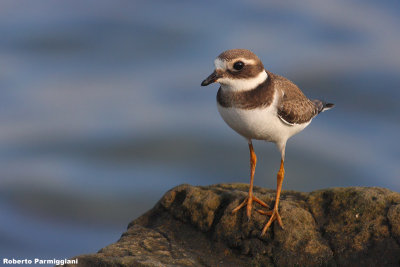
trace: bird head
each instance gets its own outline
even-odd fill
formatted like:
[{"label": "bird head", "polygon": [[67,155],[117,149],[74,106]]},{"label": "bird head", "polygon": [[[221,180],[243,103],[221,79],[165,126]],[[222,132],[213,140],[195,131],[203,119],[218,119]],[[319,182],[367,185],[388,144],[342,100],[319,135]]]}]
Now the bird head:
[{"label": "bird head", "polygon": [[222,52],[214,61],[215,68],[214,72],[205,79],[201,84],[202,86],[206,86],[212,83],[216,82],[220,83],[222,88],[225,90],[240,91],[249,90],[254,88],[266,80],[268,76],[260,59],[252,52],[246,49],[233,49]]}]

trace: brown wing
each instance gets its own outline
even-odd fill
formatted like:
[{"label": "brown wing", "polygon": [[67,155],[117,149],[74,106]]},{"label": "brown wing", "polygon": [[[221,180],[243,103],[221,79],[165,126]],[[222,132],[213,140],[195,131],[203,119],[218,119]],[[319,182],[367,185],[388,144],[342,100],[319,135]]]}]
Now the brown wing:
[{"label": "brown wing", "polygon": [[281,100],[278,104],[278,116],[285,122],[289,124],[300,124],[305,123],[309,121],[318,114],[318,107],[302,93],[300,89],[293,83],[289,80],[283,77],[274,74],[275,88],[282,90],[283,95]]}]

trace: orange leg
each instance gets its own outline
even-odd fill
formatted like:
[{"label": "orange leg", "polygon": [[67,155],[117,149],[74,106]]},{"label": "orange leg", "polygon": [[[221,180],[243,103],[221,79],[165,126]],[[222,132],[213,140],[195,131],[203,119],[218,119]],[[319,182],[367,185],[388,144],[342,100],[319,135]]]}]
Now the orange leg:
[{"label": "orange leg", "polygon": [[261,200],[253,195],[253,185],[255,170],[257,159],[251,142],[249,143],[250,157],[250,177],[251,175],[250,182],[250,186],[248,195],[241,204],[238,205],[231,213],[235,213],[239,210],[245,205],[247,204],[246,210],[248,219],[250,219],[253,201],[254,201],[258,203],[264,207],[269,207],[266,203]]},{"label": "orange leg", "polygon": [[276,198],[274,208],[272,211],[265,212],[260,210],[258,210],[259,213],[271,216],[269,220],[263,229],[261,235],[264,235],[272,223],[273,221],[277,220],[279,224],[282,229],[284,228],[283,225],[280,215],[278,211],[278,207],[280,198],[280,195],[284,178],[284,161],[282,158],[281,161],[280,169],[277,175],[277,187]]}]

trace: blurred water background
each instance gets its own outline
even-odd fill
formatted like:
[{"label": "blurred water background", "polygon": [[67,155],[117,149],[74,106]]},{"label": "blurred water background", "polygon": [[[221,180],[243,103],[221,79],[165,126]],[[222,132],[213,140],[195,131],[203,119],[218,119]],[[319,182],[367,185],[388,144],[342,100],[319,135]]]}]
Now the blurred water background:
[{"label": "blurred water background", "polygon": [[[180,184],[204,185],[233,182],[248,183],[248,150],[246,142],[228,127],[218,115],[215,100],[217,85],[201,88],[200,82],[213,71],[213,59],[225,49],[246,48],[253,50],[262,60],[267,69],[295,81],[308,97],[332,101],[336,108],[320,115],[307,129],[290,140],[287,149],[284,189],[308,191],[330,187],[349,186],[379,186],[400,192],[399,140],[400,124],[400,2],[395,0],[381,1],[320,1],[316,0],[300,1],[210,1],[10,1],[0,2],[0,258],[68,258],[78,254],[91,253],[118,239],[130,221],[152,207],[165,191]],[[255,185],[274,188],[280,157],[274,145],[257,141],[254,145],[259,160],[256,172]]]}]

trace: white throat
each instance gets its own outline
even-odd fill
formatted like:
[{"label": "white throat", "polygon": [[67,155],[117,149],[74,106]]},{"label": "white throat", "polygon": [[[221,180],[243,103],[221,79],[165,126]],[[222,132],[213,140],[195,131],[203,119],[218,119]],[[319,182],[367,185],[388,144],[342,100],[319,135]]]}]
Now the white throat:
[{"label": "white throat", "polygon": [[255,88],[260,84],[264,82],[268,77],[268,75],[264,69],[263,71],[259,73],[256,77],[248,79],[240,79],[222,78],[218,79],[218,83],[220,83],[223,90],[236,91],[247,91]]}]

